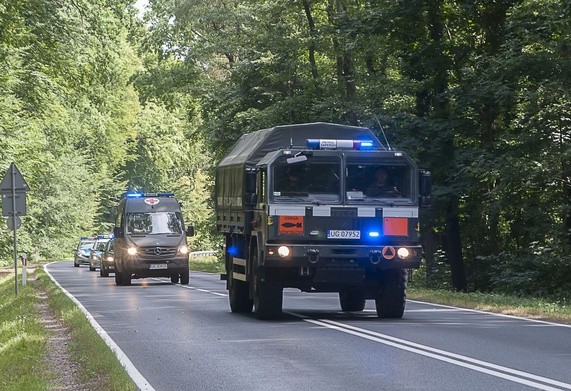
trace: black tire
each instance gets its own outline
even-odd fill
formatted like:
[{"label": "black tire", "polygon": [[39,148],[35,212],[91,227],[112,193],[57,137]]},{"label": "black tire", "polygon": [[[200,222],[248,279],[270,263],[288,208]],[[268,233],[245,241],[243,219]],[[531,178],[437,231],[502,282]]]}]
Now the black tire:
[{"label": "black tire", "polygon": [[364,297],[363,292],[359,290],[349,290],[340,292],[339,291],[339,296],[340,304],[342,311],[363,311],[365,307],[366,301]]},{"label": "black tire", "polygon": [[118,286],[122,285],[122,273],[117,270],[115,270],[115,282]]},{"label": "black tire", "polygon": [[376,310],[379,318],[402,318],[403,316],[406,302],[406,292],[407,270],[386,270],[381,277],[381,290],[375,299]]},{"label": "black tire", "polygon": [[124,270],[122,274],[121,272],[121,280],[122,284],[121,285],[127,286],[131,285],[131,272],[127,270]]},{"label": "black tire", "polygon": [[90,265],[89,267],[89,271],[94,271],[97,269],[95,268]]},{"label": "black tire", "polygon": [[76,262],[74,260],[74,267],[79,267],[80,265]]},{"label": "black tire", "polygon": [[183,285],[187,285],[189,284],[190,276],[189,274],[190,272],[188,268],[185,268],[181,274],[180,272],[180,284]]},{"label": "black tire", "polygon": [[171,283],[175,284],[179,282],[179,275],[177,272],[176,274],[172,274],[170,278],[171,278]]},{"label": "black tire", "polygon": [[234,313],[248,313],[252,311],[253,305],[253,301],[250,297],[249,292],[249,283],[243,281],[237,280],[232,277],[232,271],[228,272],[229,292],[229,300],[231,311]]},{"label": "black tire", "polygon": [[100,267],[100,276],[103,277],[108,277],[109,275],[109,273],[107,269],[102,265]]},{"label": "black tire", "polygon": [[254,302],[254,310],[258,319],[274,319],[280,317],[282,313],[283,299],[283,283],[274,275],[269,271],[265,271],[258,267],[257,266],[257,259],[258,255],[256,249],[254,249],[252,257],[252,264],[255,269],[255,274],[253,278],[254,284],[253,288]]}]

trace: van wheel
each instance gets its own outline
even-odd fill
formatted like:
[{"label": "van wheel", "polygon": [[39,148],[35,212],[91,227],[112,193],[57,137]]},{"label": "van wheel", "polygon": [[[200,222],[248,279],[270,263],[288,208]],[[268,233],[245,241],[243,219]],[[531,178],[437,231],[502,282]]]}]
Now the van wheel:
[{"label": "van wheel", "polygon": [[171,278],[171,283],[175,284],[179,282],[179,275],[178,273],[176,274],[172,274],[170,278]]},{"label": "van wheel", "polygon": [[121,279],[122,285],[127,286],[131,285],[131,272],[127,270],[124,270],[122,274],[121,272]]},{"label": "van wheel", "polygon": [[115,270],[115,282],[117,286],[123,285],[122,284],[122,273],[117,270]]},{"label": "van wheel", "polygon": [[364,299],[363,292],[358,290],[351,290],[339,292],[340,303],[342,311],[361,311],[365,308],[366,300]]},{"label": "van wheel", "polygon": [[189,273],[190,273],[188,268],[185,268],[181,274],[180,275],[180,283],[183,285],[188,285],[189,283]]}]

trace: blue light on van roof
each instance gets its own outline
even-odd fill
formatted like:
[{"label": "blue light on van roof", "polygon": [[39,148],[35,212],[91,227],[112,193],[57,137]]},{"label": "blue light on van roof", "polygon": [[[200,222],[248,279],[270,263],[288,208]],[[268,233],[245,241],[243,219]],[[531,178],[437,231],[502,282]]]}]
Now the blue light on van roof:
[{"label": "blue light on van roof", "polygon": [[143,196],[143,194],[139,192],[135,192],[131,191],[133,192],[128,192],[126,195],[127,198],[139,198]]},{"label": "blue light on van roof", "polygon": [[368,233],[369,237],[376,238],[380,236],[380,233],[377,231],[371,231]]}]

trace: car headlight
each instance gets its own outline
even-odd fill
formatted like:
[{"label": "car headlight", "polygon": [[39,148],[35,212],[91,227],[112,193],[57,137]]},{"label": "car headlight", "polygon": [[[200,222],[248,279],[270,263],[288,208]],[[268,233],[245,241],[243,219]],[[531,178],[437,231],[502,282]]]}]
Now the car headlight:
[{"label": "car headlight", "polygon": [[181,245],[183,246],[180,246],[178,250],[181,254],[185,255],[188,254],[189,250],[187,246],[185,245]]},{"label": "car headlight", "polygon": [[127,253],[130,255],[134,255],[138,252],[137,251],[136,247],[130,247],[127,249]]},{"label": "car headlight", "polygon": [[105,259],[109,262],[113,262],[114,261],[114,257],[113,256],[109,256]]}]

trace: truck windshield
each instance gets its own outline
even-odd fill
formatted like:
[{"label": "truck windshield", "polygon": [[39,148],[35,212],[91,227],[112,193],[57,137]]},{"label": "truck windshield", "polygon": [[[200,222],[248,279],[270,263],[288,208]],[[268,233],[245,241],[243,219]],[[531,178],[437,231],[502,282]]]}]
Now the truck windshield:
[{"label": "truck windshield", "polygon": [[277,159],[273,166],[273,196],[275,200],[292,201],[325,201],[334,202],[340,200],[340,159],[334,156],[328,157],[322,157],[308,156],[306,160],[301,162],[288,164],[286,159],[291,156],[284,155]]},{"label": "truck windshield", "polygon": [[137,213],[128,213],[126,217],[126,230],[127,234],[137,235],[160,234],[182,234],[183,231],[182,216],[180,212],[139,212]]},{"label": "truck windshield", "polygon": [[353,163],[348,160],[347,165],[346,190],[347,200],[352,201],[371,202],[390,199],[392,201],[400,199],[410,199],[412,190],[411,175],[411,168],[407,165],[399,165],[381,162],[377,163]]}]

